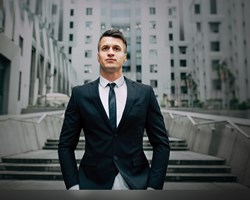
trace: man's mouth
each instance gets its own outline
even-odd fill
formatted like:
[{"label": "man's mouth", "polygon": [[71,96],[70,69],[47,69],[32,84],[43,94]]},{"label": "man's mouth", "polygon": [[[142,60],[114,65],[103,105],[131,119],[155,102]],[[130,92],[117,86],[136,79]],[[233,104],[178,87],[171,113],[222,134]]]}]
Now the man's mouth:
[{"label": "man's mouth", "polygon": [[115,62],[117,60],[113,59],[106,59],[107,62]]}]

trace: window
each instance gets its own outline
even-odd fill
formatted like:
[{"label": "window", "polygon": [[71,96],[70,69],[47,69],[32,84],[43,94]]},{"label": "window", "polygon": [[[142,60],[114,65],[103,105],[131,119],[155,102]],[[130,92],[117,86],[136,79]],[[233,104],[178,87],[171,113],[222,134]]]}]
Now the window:
[{"label": "window", "polygon": [[221,90],[222,86],[221,85],[221,80],[219,79],[214,79],[216,80],[212,80],[212,86],[214,90]]},{"label": "window", "polygon": [[89,21],[87,21],[86,23],[85,21],[85,26],[86,30],[89,30],[93,28],[93,22]]},{"label": "window", "polygon": [[149,43],[152,44],[156,44],[157,42],[156,35],[150,35],[149,38]]},{"label": "window", "polygon": [[182,80],[186,80],[186,74],[187,73],[183,72],[181,73],[180,74],[180,79]]},{"label": "window", "polygon": [[152,29],[156,29],[156,22],[154,21],[150,21],[149,24],[149,28]]},{"label": "window", "polygon": [[70,24],[70,29],[74,28],[74,22],[71,21]]},{"label": "window", "polygon": [[174,52],[174,47],[172,46],[170,46],[170,53],[173,54]]},{"label": "window", "polygon": [[213,41],[215,42],[211,42],[210,45],[211,51],[217,52],[220,51],[220,42],[218,41]]},{"label": "window", "polygon": [[136,36],[136,44],[141,44],[141,36]]},{"label": "window", "polygon": [[187,94],[188,92],[187,86],[181,86],[181,94]]},{"label": "window", "polygon": [[68,50],[68,54],[72,54],[72,47],[69,47]]},{"label": "window", "polygon": [[152,58],[157,58],[157,50],[155,49],[150,49],[149,53],[149,57]]},{"label": "window", "polygon": [[156,13],[156,8],[154,7],[150,7],[149,10],[149,14],[151,15],[155,15]]},{"label": "window", "polygon": [[69,41],[73,41],[73,34],[69,34]]},{"label": "window", "polygon": [[171,59],[171,67],[174,67],[174,61],[175,60]]},{"label": "window", "polygon": [[168,22],[168,27],[171,28],[173,28],[173,22],[171,21]]},{"label": "window", "polygon": [[158,72],[158,68],[157,64],[151,64],[150,67],[150,72],[153,73],[157,73]]},{"label": "window", "polygon": [[210,0],[210,13],[213,14],[217,14],[217,1],[215,0]]},{"label": "window", "polygon": [[150,84],[153,88],[157,88],[158,86],[158,81],[156,80],[150,80]]},{"label": "window", "polygon": [[19,38],[19,46],[21,50],[21,57],[23,54],[23,39],[20,35]]},{"label": "window", "polygon": [[141,58],[141,52],[142,51],[138,50],[136,52],[136,58]]},{"label": "window", "polygon": [[217,60],[212,60],[211,63],[212,70],[218,70],[219,68],[219,62],[221,61]]},{"label": "window", "polygon": [[201,32],[201,23],[199,22],[197,22],[196,25],[197,32]]},{"label": "window", "polygon": [[92,36],[91,35],[87,35],[86,37],[85,35],[85,44],[91,44],[92,42]]},{"label": "window", "polygon": [[70,16],[74,16],[74,9],[70,9]]},{"label": "window", "polygon": [[195,4],[195,6],[194,10],[195,14],[200,14],[200,4]]},{"label": "window", "polygon": [[169,34],[169,41],[173,41],[173,34],[171,34],[173,33]]},{"label": "window", "polygon": [[52,15],[56,15],[57,13],[57,5],[53,4],[52,7]]},{"label": "window", "polygon": [[136,65],[136,72],[141,72],[141,65]]},{"label": "window", "polygon": [[219,27],[220,23],[216,22],[211,22],[210,24],[209,22],[210,32],[213,33],[218,33],[219,31]]},{"label": "window", "polygon": [[92,56],[92,51],[90,50],[86,50],[85,53],[85,58],[91,58]]},{"label": "window", "polygon": [[175,73],[171,73],[171,79],[172,81],[175,80]]},{"label": "window", "polygon": [[176,15],[176,7],[171,7],[169,8],[168,9],[168,15],[173,17],[174,16]]},{"label": "window", "polygon": [[126,55],[127,60],[131,59],[130,58],[130,52],[127,52]]},{"label": "window", "polygon": [[184,46],[180,46],[179,49],[179,53],[182,54],[186,54],[186,48],[188,47]]},{"label": "window", "polygon": [[180,60],[180,67],[186,67],[187,65],[187,61],[185,60]]},{"label": "window", "polygon": [[19,79],[18,92],[18,101],[22,100],[21,99],[21,92],[22,78],[22,73],[23,72],[19,71]]},{"label": "window", "polygon": [[92,73],[92,66],[88,64],[84,65],[84,73]]},{"label": "window", "polygon": [[131,66],[123,66],[123,72],[131,72]]},{"label": "window", "polygon": [[171,94],[175,94],[175,86],[171,86]]},{"label": "window", "polygon": [[91,8],[86,8],[86,15],[92,15],[93,13],[93,9]]}]

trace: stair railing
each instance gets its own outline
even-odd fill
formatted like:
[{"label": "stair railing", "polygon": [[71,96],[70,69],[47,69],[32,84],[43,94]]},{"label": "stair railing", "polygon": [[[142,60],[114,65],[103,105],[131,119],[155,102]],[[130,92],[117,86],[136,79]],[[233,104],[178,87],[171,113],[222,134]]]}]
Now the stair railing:
[{"label": "stair railing", "polygon": [[[245,137],[245,138],[250,139],[250,135],[249,135],[237,125],[236,124],[235,122],[232,122],[232,120],[226,119],[215,120],[211,119],[212,118],[212,114],[210,118],[211,120],[210,121],[202,122],[195,122],[191,113],[179,111],[166,110],[162,110],[162,113],[167,113],[172,118],[170,119],[175,119],[183,117],[187,117],[191,122],[194,126],[207,125],[217,123],[221,123],[225,122],[229,124],[234,128],[241,134]],[[250,119],[249,122],[242,122],[243,125],[247,125],[250,126]],[[209,118],[207,114],[205,114],[203,115],[207,117],[205,118],[202,119],[207,119]],[[174,114],[178,115],[176,118],[174,115]],[[226,118],[221,116],[220,116],[220,118]],[[241,121],[236,122],[239,124],[240,122]],[[194,112],[193,115],[195,115]],[[201,118],[200,116],[199,118]]]},{"label": "stair railing", "polygon": [[[35,121],[31,119],[39,116],[37,112],[36,114],[29,115],[31,114],[20,115],[12,116],[8,117],[10,116],[4,117],[3,115],[0,119],[0,123],[2,121],[6,121],[10,120],[24,122],[36,124],[40,124],[45,118],[49,116],[54,116],[52,117],[63,119],[64,117],[64,111],[60,111],[58,112],[52,111],[54,112],[39,113],[40,114],[42,115]],[[58,114],[61,114],[59,117]]]}]

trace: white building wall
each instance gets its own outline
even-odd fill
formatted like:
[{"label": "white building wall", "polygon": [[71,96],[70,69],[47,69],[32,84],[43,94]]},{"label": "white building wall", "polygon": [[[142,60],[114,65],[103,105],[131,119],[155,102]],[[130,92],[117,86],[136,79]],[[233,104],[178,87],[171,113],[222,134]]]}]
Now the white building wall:
[{"label": "white building wall", "polygon": [[[93,81],[98,77],[99,73],[99,65],[97,61],[97,46],[98,40],[100,36],[100,1],[77,1],[76,11],[76,15],[77,33],[76,31],[77,39],[76,45],[77,46],[73,47],[72,58],[72,64],[77,70],[77,74],[78,78],[77,80],[77,84],[83,84],[89,81]],[[92,8],[92,15],[86,15],[86,8]],[[86,43],[86,39],[87,35],[91,37],[91,41],[88,43]],[[87,51],[90,52],[91,56],[85,58],[85,54],[87,54]],[[93,24],[89,26],[91,27],[86,27],[86,23],[90,23],[89,22]],[[89,66],[89,71],[87,70],[87,66]]]},{"label": "white building wall", "polygon": [[[23,108],[26,108],[30,105],[35,105],[40,104],[45,105],[45,94],[56,90],[51,83],[54,83],[55,78],[52,70],[57,67],[57,72],[62,74],[61,79],[58,84],[59,92],[69,94],[72,86],[70,82],[71,78],[68,76],[72,74],[73,69],[70,69],[70,63],[65,62],[65,57],[57,50],[58,57],[64,60],[63,66],[58,67],[54,58],[51,62],[51,55],[53,55],[52,41],[56,41],[51,34],[51,14],[53,2],[51,1],[33,1],[28,5],[23,5],[24,1],[13,1],[5,0],[3,3],[3,8],[4,12],[0,11],[4,16],[3,31],[0,36],[1,40],[1,45],[0,52],[3,60],[9,60],[9,72],[4,74],[10,80],[4,81],[5,89],[5,98],[9,99],[4,106],[8,107],[4,114],[19,114]],[[41,7],[41,11],[39,15],[36,14],[36,6],[38,2]],[[30,81],[31,73],[31,66],[33,66],[33,82]],[[36,53],[32,58],[32,49],[35,49]],[[31,84],[33,89],[32,95],[30,89]],[[40,71],[40,75],[38,78],[38,67]],[[43,57],[43,61],[39,62],[41,57]]]},{"label": "white building wall", "polygon": [[[158,97],[158,100],[162,100],[163,94],[164,93],[170,96],[170,91],[169,87],[170,83],[170,55],[169,48],[166,43],[166,31],[167,27],[166,20],[163,20],[163,18],[166,18],[166,5],[165,1],[156,1],[151,3],[147,3],[141,0],[141,33],[142,44],[141,48],[142,62],[142,83],[150,85],[152,81],[157,81],[157,85],[154,89],[155,93]],[[150,50],[157,50],[157,54],[153,59],[150,55]],[[150,71],[150,65],[157,65],[157,69],[155,73]],[[150,29],[150,22],[156,21],[156,29]],[[149,12],[150,8],[155,8],[156,14],[151,16]],[[150,39],[151,36],[156,37],[155,44],[151,44]]]},{"label": "white building wall", "polygon": [[[193,0],[191,7],[192,22],[194,23],[194,30],[193,35],[194,47],[195,72],[199,90],[199,99],[208,105],[223,108],[230,108],[230,101],[237,99],[238,103],[249,102],[249,64],[248,59],[249,55],[249,37],[246,36],[249,34],[249,15],[247,11],[249,7],[249,1],[241,0],[242,1],[232,0],[228,1],[224,0],[216,0],[217,14],[211,14],[210,1],[201,0],[203,1]],[[210,23],[215,23],[213,22],[219,23],[219,32],[215,32],[211,31]],[[219,51],[211,51],[211,42],[218,41],[219,43]],[[217,70],[213,69],[212,62],[214,60],[220,60],[219,65]],[[194,14],[194,9],[195,5],[200,5],[200,14]],[[220,89],[216,89],[215,81],[221,82]],[[200,31],[197,31],[197,23],[201,23]],[[230,80],[230,74],[232,74],[234,78]],[[223,61],[225,65],[222,67]]]}]

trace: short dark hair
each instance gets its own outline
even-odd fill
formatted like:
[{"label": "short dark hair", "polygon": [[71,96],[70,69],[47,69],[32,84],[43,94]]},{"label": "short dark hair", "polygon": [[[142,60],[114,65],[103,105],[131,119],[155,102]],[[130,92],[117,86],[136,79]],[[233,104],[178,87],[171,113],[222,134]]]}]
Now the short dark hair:
[{"label": "short dark hair", "polygon": [[122,40],[126,48],[125,49],[125,53],[127,49],[127,43],[126,39],[122,33],[122,32],[117,29],[112,29],[105,31],[101,36],[98,43],[98,50],[99,52],[100,42],[103,37],[112,37],[117,38]]}]

